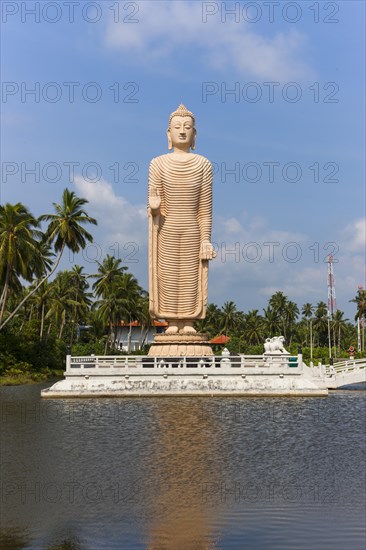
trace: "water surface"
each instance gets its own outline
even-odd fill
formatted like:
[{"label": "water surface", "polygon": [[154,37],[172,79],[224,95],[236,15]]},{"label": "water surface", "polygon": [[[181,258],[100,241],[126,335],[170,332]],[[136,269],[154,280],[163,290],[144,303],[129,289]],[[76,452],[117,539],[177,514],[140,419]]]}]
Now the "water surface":
[{"label": "water surface", "polygon": [[243,549],[258,550],[365,550],[365,391],[335,391],[326,398],[187,398],[40,400],[40,389],[45,384],[0,389],[1,406],[2,544],[4,550],[26,549],[31,550],[134,550],[147,548],[153,550]]}]

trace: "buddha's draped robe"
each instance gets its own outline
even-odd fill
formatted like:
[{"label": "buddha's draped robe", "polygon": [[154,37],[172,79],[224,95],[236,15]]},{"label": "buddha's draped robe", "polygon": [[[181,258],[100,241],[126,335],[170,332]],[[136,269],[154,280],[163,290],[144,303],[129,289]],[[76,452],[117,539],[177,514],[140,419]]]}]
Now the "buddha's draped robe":
[{"label": "buddha's draped robe", "polygon": [[153,216],[149,207],[149,272],[150,294],[150,312],[154,318],[177,319],[196,319],[205,317],[207,294],[208,260],[200,260],[201,242],[211,240],[212,208],[212,165],[206,158],[195,154],[190,154],[189,157],[182,156],[182,160],[170,154],[166,154],[153,159],[150,164],[149,177],[149,197],[152,193],[152,185],[158,189],[161,200],[159,216]]}]

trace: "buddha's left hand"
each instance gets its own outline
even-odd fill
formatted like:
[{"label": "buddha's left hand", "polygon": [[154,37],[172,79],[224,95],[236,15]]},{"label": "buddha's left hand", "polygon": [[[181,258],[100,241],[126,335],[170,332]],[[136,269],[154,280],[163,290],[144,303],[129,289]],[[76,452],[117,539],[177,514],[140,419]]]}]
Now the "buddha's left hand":
[{"label": "buddha's left hand", "polygon": [[203,260],[211,260],[216,257],[216,252],[215,252],[212,244],[208,241],[202,241],[201,246],[200,255],[200,259]]}]

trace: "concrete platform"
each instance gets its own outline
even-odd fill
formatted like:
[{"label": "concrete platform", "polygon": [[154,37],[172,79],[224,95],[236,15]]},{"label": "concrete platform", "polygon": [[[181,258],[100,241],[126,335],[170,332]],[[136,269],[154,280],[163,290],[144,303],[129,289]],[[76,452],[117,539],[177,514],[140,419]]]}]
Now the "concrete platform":
[{"label": "concrete platform", "polygon": [[41,395],[45,398],[94,397],[142,397],[177,396],[326,396],[329,392],[322,380],[309,376],[309,370],[302,364],[301,357],[265,358],[261,356],[238,356],[226,357],[182,358],[120,357],[69,357],[65,374],[65,379],[42,391]]},{"label": "concrete platform", "polygon": [[284,379],[279,383],[267,378],[255,379],[255,378],[243,380],[239,375],[224,380],[217,378],[203,380],[191,379],[161,380],[151,379],[124,381],[119,379],[79,381],[62,381],[41,392],[43,398],[96,397],[147,397],[170,396],[270,396],[327,396],[329,391],[325,388],[320,388],[308,381]]}]

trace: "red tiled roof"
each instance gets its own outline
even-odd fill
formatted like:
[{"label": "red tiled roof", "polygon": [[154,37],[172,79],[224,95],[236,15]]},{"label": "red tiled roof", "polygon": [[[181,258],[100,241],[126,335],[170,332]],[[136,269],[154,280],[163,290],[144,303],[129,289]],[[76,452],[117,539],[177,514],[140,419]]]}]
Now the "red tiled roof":
[{"label": "red tiled roof", "polygon": [[217,344],[222,345],[228,343],[230,339],[230,337],[223,335],[219,335],[210,340],[209,343],[213,344]]}]

